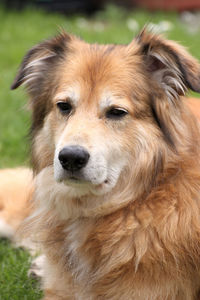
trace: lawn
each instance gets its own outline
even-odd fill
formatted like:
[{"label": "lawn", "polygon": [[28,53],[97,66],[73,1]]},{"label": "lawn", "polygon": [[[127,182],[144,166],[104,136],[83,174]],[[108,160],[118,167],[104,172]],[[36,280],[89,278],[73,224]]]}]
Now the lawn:
[{"label": "lawn", "polygon": [[[153,23],[159,25],[158,29],[163,28],[166,32],[167,37],[178,41],[187,47],[193,55],[200,59],[200,45],[199,30],[182,22],[179,16],[175,13],[150,13],[143,11],[125,11],[114,6],[108,6],[105,11],[100,12],[88,20],[85,16],[68,16],[53,14],[49,14],[31,9],[22,12],[6,11],[0,5],[0,70],[1,74],[0,79],[0,167],[12,167],[20,165],[29,165],[29,158],[28,135],[30,120],[30,114],[26,106],[26,98],[24,90],[20,89],[15,91],[10,91],[10,86],[15,75],[16,71],[23,56],[29,48],[38,42],[57,33],[59,28],[63,28],[69,32],[76,34],[89,42],[108,43],[128,43],[145,23]],[[28,254],[22,250],[12,248],[8,242],[3,240],[0,244],[0,300],[25,300],[40,299],[41,295],[37,283],[27,278],[26,274],[30,263],[30,258]]]}]

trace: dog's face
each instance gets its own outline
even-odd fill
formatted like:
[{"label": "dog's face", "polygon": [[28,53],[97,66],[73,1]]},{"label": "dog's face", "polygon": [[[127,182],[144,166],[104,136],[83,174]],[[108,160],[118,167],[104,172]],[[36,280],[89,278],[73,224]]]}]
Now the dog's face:
[{"label": "dog's face", "polygon": [[[33,142],[33,157],[37,172],[48,166],[53,166],[55,180],[71,186],[77,191],[84,195],[90,192],[94,194],[104,194],[112,190],[117,185],[127,181],[126,175],[131,183],[138,186],[143,182],[143,186],[154,177],[163,163],[165,153],[176,147],[177,137],[174,131],[185,130],[177,116],[181,114],[180,97],[188,87],[199,92],[199,67],[194,59],[189,56],[184,50],[175,44],[143,32],[128,46],[101,45],[90,45],[66,34],[62,34],[31,49],[24,60],[12,88],[16,88],[23,83],[27,85],[30,96],[33,113],[33,124],[32,128]],[[152,173],[147,181],[147,170]]]},{"label": "dog's face", "polygon": [[[87,193],[87,188],[94,193],[104,193],[112,189],[116,184],[120,175],[133,156],[133,149],[137,152],[134,146],[134,128],[136,125],[134,112],[133,98],[136,100],[137,95],[134,95],[134,90],[142,94],[142,89],[138,87],[142,85],[142,76],[138,75],[139,71],[139,58],[132,62],[132,67],[125,49],[116,48],[112,50],[106,47],[101,47],[94,49],[86,44],[79,43],[70,54],[69,53],[58,74],[59,78],[57,88],[51,100],[53,104],[45,125],[54,128],[53,139],[55,147],[54,156],[54,174],[56,181],[63,181],[67,184],[73,186],[77,189],[84,189]],[[138,153],[134,153],[134,157],[138,157]]]}]

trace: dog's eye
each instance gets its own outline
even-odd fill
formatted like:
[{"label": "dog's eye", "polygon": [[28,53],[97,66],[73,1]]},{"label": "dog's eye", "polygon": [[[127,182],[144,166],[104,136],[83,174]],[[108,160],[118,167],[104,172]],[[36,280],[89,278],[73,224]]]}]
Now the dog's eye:
[{"label": "dog's eye", "polygon": [[57,106],[62,114],[66,114],[66,115],[70,114],[70,113],[72,110],[72,106],[69,102],[65,102],[59,101],[61,102],[57,102]]},{"label": "dog's eye", "polygon": [[106,117],[112,119],[120,119],[129,113],[124,109],[120,108],[112,108],[110,109],[106,112]]}]

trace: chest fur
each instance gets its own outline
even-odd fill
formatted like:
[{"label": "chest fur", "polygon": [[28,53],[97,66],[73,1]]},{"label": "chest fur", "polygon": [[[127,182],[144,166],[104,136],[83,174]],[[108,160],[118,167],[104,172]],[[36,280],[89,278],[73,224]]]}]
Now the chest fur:
[{"label": "chest fur", "polygon": [[[195,290],[193,278],[198,278],[198,272],[195,270],[197,262],[192,261],[189,257],[189,251],[185,248],[190,245],[190,254],[192,250],[190,241],[185,239],[185,246],[178,236],[180,221],[177,226],[174,221],[179,219],[172,213],[167,219],[166,224],[163,220],[162,227],[156,226],[155,220],[150,213],[131,211],[120,211],[114,214],[99,219],[85,218],[81,218],[67,223],[57,229],[59,232],[58,247],[51,247],[49,253],[54,256],[63,271],[69,273],[77,284],[85,288],[86,286],[93,293],[100,295],[104,292],[103,296],[96,299],[106,299],[107,291],[112,291],[113,298],[110,295],[108,299],[117,299],[116,295],[124,289],[124,294],[128,293],[127,298],[134,294],[137,300],[144,287],[149,290],[149,295],[152,294],[152,299],[158,299],[153,296],[157,288],[163,286],[163,295],[170,294],[175,295],[169,299],[180,299],[175,296],[183,292],[183,286],[187,287],[186,291],[190,293]],[[167,285],[169,291],[164,290]],[[192,299],[188,294],[187,299]],[[141,213],[143,221],[140,220]],[[120,288],[117,293],[118,285]]]}]

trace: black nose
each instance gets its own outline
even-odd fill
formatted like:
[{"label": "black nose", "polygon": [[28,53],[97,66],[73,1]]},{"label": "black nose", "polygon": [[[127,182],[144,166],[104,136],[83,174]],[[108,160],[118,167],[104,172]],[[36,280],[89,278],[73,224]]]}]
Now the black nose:
[{"label": "black nose", "polygon": [[90,156],[88,152],[83,147],[79,146],[72,145],[64,148],[60,151],[58,157],[62,166],[65,170],[71,171],[71,172],[80,170],[81,169],[86,165],[88,161]]}]

